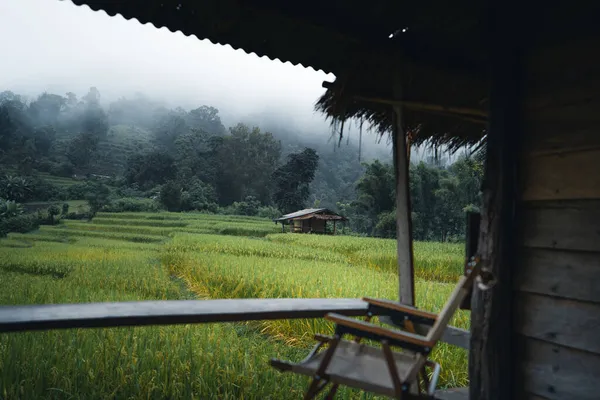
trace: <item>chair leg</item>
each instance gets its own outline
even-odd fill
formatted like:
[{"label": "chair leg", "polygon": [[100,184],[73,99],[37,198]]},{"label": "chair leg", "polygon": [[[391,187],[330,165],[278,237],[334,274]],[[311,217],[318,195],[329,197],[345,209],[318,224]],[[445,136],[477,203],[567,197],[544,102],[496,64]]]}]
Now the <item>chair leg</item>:
[{"label": "chair leg", "polygon": [[395,360],[391,349],[386,339],[381,342],[383,351],[387,364],[394,388],[394,391],[396,398],[400,399],[402,395],[403,390],[403,386],[400,380]]},{"label": "chair leg", "polygon": [[314,377],[307,391],[304,396],[304,400],[311,400],[315,398],[325,387],[328,383],[328,380],[322,378],[318,378]]},{"label": "chair leg", "polygon": [[339,384],[332,384],[332,386],[325,399],[326,400],[333,400],[339,386]]},{"label": "chair leg", "polygon": [[314,398],[327,384],[328,380],[324,378],[324,373],[332,358],[336,348],[341,338],[340,335],[336,334],[329,344],[329,348],[325,352],[324,356],[306,393],[304,399],[306,400]]}]

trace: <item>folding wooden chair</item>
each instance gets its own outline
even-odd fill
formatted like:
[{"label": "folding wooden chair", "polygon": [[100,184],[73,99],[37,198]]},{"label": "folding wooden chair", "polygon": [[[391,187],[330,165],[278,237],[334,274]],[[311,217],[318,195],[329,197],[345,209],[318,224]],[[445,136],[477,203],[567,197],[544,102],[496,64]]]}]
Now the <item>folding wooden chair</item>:
[{"label": "folding wooden chair", "polygon": [[[451,318],[459,306],[464,297],[468,295],[474,280],[482,272],[479,263],[473,262],[466,275],[462,276],[439,315],[423,311],[392,301],[368,298],[362,298],[368,303],[367,320],[363,321],[336,314],[327,314],[325,318],[335,323],[335,333],[333,337],[316,335],[315,339],[319,342],[304,360],[296,364],[272,359],[271,365],[281,371],[286,371],[314,377],[303,399],[313,399],[330,383],[331,387],[325,399],[333,399],[339,385],[343,385],[399,399],[433,399],[440,370],[440,366],[426,358],[442,336]],[[395,325],[402,326],[406,331],[378,326],[370,322],[373,315],[388,316]],[[363,338],[378,342],[382,347],[369,346],[359,342]],[[415,326],[424,327],[427,332],[420,334],[415,332]],[[433,368],[432,380],[428,379],[426,367]],[[355,336],[354,341],[342,340],[345,335]],[[391,346],[402,348],[403,352],[393,352]],[[318,351],[326,344],[330,345],[326,350]]]}]

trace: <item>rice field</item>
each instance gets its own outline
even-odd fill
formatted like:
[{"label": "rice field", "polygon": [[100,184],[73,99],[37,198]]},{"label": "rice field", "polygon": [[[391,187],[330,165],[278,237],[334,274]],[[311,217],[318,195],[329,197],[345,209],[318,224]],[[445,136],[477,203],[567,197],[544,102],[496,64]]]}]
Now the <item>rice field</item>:
[{"label": "rice field", "polygon": [[[397,298],[398,279],[395,270],[395,244],[393,240],[341,236],[331,237],[282,233],[273,222],[257,218],[164,212],[160,213],[100,213],[92,222],[66,221],[57,226],[44,226],[38,231],[26,234],[11,234],[0,242],[0,305],[85,302],[184,299],[319,297],[371,297]],[[299,399],[308,384],[307,378],[279,373],[267,364],[271,357],[295,360],[304,359],[314,333],[330,333],[332,327],[323,320],[269,321],[248,323],[74,330],[0,334],[0,399],[95,399],[116,398],[139,399],[191,398],[206,399]],[[439,312],[462,271],[463,246],[457,244],[415,243],[416,292],[418,308]],[[442,343],[431,356],[443,366],[439,387],[463,386],[467,384],[467,353]],[[340,399],[371,399],[370,395],[344,388],[337,393]],[[468,314],[460,310],[451,323],[456,326],[468,329]]]}]

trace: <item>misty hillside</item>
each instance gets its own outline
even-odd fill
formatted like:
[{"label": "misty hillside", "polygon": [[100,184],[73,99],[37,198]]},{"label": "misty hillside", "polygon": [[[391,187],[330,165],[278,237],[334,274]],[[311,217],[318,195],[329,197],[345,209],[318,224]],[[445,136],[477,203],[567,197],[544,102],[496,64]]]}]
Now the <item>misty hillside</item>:
[{"label": "misty hillside", "polygon": [[[10,126],[21,124],[31,131],[22,138],[13,142],[11,152],[3,151],[1,161],[7,168],[17,168],[23,171],[34,171],[47,177],[61,177],[66,180],[73,177],[100,176],[112,179],[125,179],[136,158],[156,152],[162,152],[184,165],[183,153],[200,150],[188,146],[212,146],[211,141],[227,139],[233,131],[258,129],[261,134],[272,136],[273,164],[262,169],[274,170],[285,162],[289,155],[302,152],[306,148],[314,149],[319,160],[309,187],[306,204],[335,208],[338,201],[352,201],[355,196],[354,186],[364,169],[361,163],[375,158],[390,159],[389,152],[375,151],[366,144],[369,137],[365,131],[360,155],[358,145],[358,130],[352,142],[332,140],[332,132],[304,132],[285,126],[285,122],[276,116],[263,114],[245,118],[245,124],[225,127],[216,108],[206,105],[189,110],[179,107],[168,109],[162,102],[151,99],[139,93],[131,98],[122,98],[106,104],[101,101],[101,92],[96,88],[92,88],[80,98],[71,91],[64,96],[44,92],[32,100],[11,92],[3,92],[0,97],[5,117],[5,146],[11,142]],[[243,191],[237,194],[221,198],[225,204],[242,200],[249,195],[263,196],[263,202],[268,203],[264,194],[256,194],[263,189]],[[27,143],[33,144],[33,154],[21,158]],[[219,184],[214,182],[214,177],[205,176],[205,181],[212,181],[217,191]],[[154,183],[158,184],[163,182],[159,179]],[[198,135],[205,135],[201,141]]]}]

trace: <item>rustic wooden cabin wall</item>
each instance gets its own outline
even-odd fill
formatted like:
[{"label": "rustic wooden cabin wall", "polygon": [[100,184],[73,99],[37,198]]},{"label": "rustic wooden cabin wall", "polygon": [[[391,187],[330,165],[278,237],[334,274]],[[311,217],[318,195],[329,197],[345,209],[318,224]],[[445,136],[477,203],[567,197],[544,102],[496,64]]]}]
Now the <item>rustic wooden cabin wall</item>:
[{"label": "rustic wooden cabin wall", "polygon": [[522,379],[520,386],[522,398],[571,399],[598,399],[600,395],[600,300],[600,96],[600,60],[594,56],[600,47],[600,40],[585,40],[530,52],[527,61],[527,106],[525,114],[527,137],[521,157],[522,230],[520,251],[514,278],[514,326],[520,351],[517,368]]}]

